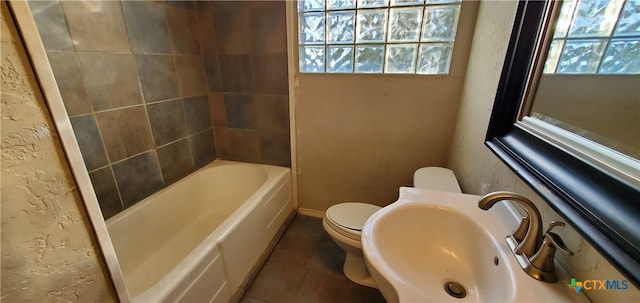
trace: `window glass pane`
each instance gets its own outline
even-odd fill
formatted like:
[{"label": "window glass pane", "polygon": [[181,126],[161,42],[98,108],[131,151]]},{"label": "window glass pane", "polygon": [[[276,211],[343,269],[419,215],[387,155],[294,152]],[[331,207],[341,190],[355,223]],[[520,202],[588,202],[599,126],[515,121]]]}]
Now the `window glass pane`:
[{"label": "window glass pane", "polygon": [[298,0],[299,48],[299,72],[316,73],[366,73],[447,74],[449,69],[461,6],[461,0]]},{"label": "window glass pane", "polygon": [[424,4],[424,0],[391,0],[390,5],[393,6],[398,6],[415,5],[419,5]]},{"label": "window glass pane", "polygon": [[328,3],[328,8],[326,9],[346,9],[355,8],[355,0],[329,0]]},{"label": "window glass pane", "polygon": [[640,41],[636,39],[613,39],[610,44],[604,56],[599,72],[605,74],[640,74]]},{"label": "window glass pane", "polygon": [[562,47],[564,43],[564,40],[553,40],[550,45],[548,56],[546,60],[544,68],[543,73],[549,74],[550,73],[555,73],[555,72]]},{"label": "window glass pane", "polygon": [[381,45],[377,46],[369,45],[359,45],[356,49],[356,59],[355,73],[382,73],[383,69],[384,51],[384,47]]},{"label": "window glass pane", "polygon": [[387,9],[378,9],[376,10],[360,10],[357,12],[358,16],[357,25],[357,36],[356,40],[358,43],[367,42],[384,42],[386,34],[387,13]]},{"label": "window glass pane", "polygon": [[418,42],[419,31],[422,19],[422,15],[423,7],[412,7],[410,8],[394,8],[390,9],[389,32],[388,42]]},{"label": "window glass pane", "polygon": [[358,0],[358,8],[380,7],[383,7],[388,6],[388,0]]},{"label": "window glass pane", "polygon": [[353,46],[328,46],[328,55],[327,72],[334,73],[349,73],[353,72]]},{"label": "window glass pane", "polygon": [[571,23],[571,17],[573,14],[577,0],[565,0],[562,5],[561,10],[556,26],[554,34],[554,38],[558,38],[565,37],[567,34],[568,29]]},{"label": "window glass pane", "polygon": [[328,25],[328,35],[327,39],[328,43],[353,43],[354,38],[355,11],[347,11],[345,12],[331,12],[327,13]]},{"label": "window glass pane", "polygon": [[324,72],[324,46],[301,46],[299,53],[299,63],[301,72],[315,72],[320,73]]},{"label": "window glass pane", "polygon": [[640,0],[628,0],[621,14],[615,33],[616,36],[640,35]]},{"label": "window glass pane", "polygon": [[422,74],[447,74],[449,70],[453,46],[452,43],[436,43],[432,44],[420,44],[420,53],[418,61],[418,66],[417,73]]},{"label": "window glass pane", "polygon": [[415,65],[417,49],[417,44],[399,44],[397,45],[387,45],[387,51],[385,61],[385,73],[415,73]]},{"label": "window glass pane", "polygon": [[299,0],[298,3],[298,10],[301,11],[320,11],[324,10],[324,0]]},{"label": "window glass pane", "polygon": [[451,6],[430,6],[425,8],[424,17],[424,23],[422,31],[422,41],[427,42],[437,41],[448,42],[454,41],[457,27],[460,6],[456,5],[455,6],[449,5]]},{"label": "window glass pane", "polygon": [[581,0],[577,5],[573,18],[571,27],[569,33],[569,37],[582,37],[605,36],[610,34],[616,21],[623,2],[618,0]]},{"label": "window glass pane", "polygon": [[603,52],[606,45],[605,40],[568,40],[565,43],[558,65],[557,73],[590,73],[592,74],[596,72]]},{"label": "window glass pane", "polygon": [[324,43],[325,39],[325,30],[324,21],[325,23],[324,13],[304,13],[300,15],[299,21],[300,27],[300,39],[299,37],[300,44],[320,44]]}]

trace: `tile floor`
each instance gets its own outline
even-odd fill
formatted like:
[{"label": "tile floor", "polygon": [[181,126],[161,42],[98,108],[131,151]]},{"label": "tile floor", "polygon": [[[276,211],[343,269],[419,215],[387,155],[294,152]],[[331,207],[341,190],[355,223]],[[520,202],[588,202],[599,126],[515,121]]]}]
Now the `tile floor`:
[{"label": "tile floor", "polygon": [[346,254],[330,238],[323,229],[321,219],[307,216],[297,215],[280,240],[262,268],[248,288],[240,303],[331,303],[386,302],[378,290],[356,284],[346,278],[342,272],[342,266]]}]

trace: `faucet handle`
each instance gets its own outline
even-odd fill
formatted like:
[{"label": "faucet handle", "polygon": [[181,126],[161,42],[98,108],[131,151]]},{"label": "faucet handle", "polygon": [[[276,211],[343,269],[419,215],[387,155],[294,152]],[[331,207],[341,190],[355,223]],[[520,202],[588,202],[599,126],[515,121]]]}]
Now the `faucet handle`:
[{"label": "faucet handle", "polygon": [[545,242],[547,241],[560,252],[568,256],[572,256],[574,253],[567,248],[564,242],[558,234],[552,232],[549,232],[545,233]]},{"label": "faucet handle", "polygon": [[557,276],[555,273],[554,258],[556,250],[557,250],[566,255],[574,255],[566,246],[560,236],[552,232],[546,232],[544,236],[544,240],[538,252],[531,257],[530,264],[537,269],[541,281],[552,283],[557,282]]},{"label": "faucet handle", "polygon": [[566,225],[565,223],[560,221],[554,221],[556,220],[552,221],[551,221],[548,228],[545,232],[545,235],[550,232],[553,228],[558,227],[564,227]]},{"label": "faucet handle", "polygon": [[[512,235],[516,240],[518,244],[521,243],[525,236],[530,223],[530,219],[529,214],[526,214],[522,219],[519,226],[512,234]],[[563,222],[554,220],[550,222],[549,226],[545,232],[545,234],[550,232],[553,228],[558,227],[564,227],[566,224]]]}]

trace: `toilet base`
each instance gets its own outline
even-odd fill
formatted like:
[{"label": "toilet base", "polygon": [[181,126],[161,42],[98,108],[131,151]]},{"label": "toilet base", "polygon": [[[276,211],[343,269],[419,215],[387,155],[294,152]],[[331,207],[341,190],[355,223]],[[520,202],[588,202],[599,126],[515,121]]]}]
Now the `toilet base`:
[{"label": "toilet base", "polygon": [[362,256],[353,254],[348,252],[343,266],[343,271],[346,277],[352,281],[358,284],[369,287],[374,288],[378,288],[375,282],[369,273],[367,269]]}]

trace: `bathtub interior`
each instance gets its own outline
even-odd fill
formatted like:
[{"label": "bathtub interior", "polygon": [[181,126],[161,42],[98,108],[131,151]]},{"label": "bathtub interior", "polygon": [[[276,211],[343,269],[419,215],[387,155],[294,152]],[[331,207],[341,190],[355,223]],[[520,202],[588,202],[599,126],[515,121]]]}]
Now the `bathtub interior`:
[{"label": "bathtub interior", "polygon": [[[107,223],[131,297],[140,297],[140,301],[157,300],[153,293],[158,293],[158,286],[166,290],[159,291],[166,295],[162,301],[183,300],[194,296],[204,298],[202,293],[218,298],[228,297],[239,289],[254,264],[278,229],[293,210],[289,169],[257,165],[240,164],[226,161],[212,163],[215,168],[206,167],[160,192],[140,202],[123,213],[109,219]],[[213,284],[220,284],[215,293],[211,294]],[[173,277],[172,272],[179,272],[183,277]],[[268,181],[271,175],[277,175],[274,181]],[[214,208],[209,201],[216,201]],[[192,267],[193,271],[185,270]]]}]

